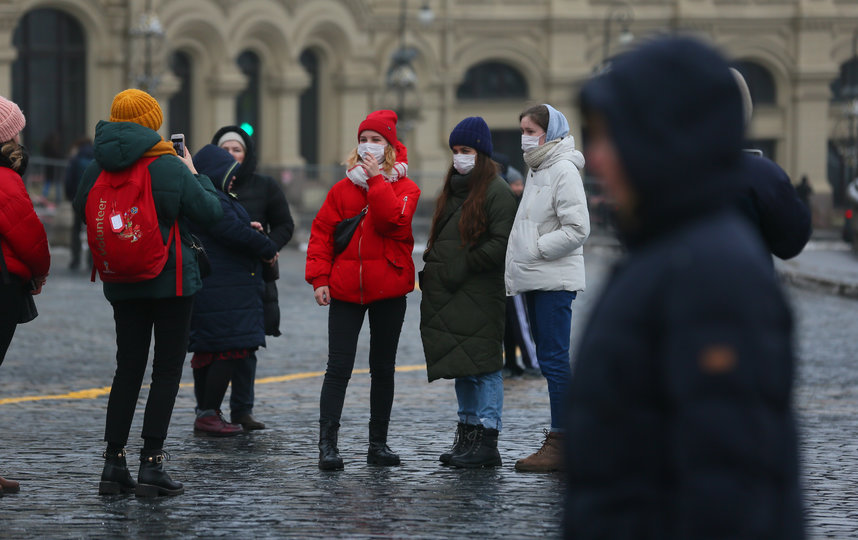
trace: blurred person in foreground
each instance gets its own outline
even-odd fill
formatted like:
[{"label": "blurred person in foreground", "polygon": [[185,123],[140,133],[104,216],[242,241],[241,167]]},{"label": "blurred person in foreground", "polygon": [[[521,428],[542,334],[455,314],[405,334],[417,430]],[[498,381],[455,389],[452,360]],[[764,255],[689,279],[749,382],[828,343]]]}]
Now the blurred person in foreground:
[{"label": "blurred person in foreground", "polygon": [[[0,95],[0,364],[2,364],[18,324],[31,320],[35,313],[27,308],[34,305],[32,296],[40,293],[49,273],[51,258],[45,229],[38,216],[22,179],[29,159],[27,151],[20,143],[20,133],[26,125],[25,117],[17,104]],[[0,497],[5,493],[16,493],[21,489],[18,482],[0,477]]]},{"label": "blurred person in foreground", "polygon": [[589,135],[587,159],[617,204],[619,232],[629,251],[614,269],[582,336],[567,404],[567,494],[565,533],[568,538],[625,538],[648,539],[695,538],[803,538],[802,504],[798,480],[797,437],[791,397],[794,365],[791,313],[771,268],[768,250],[759,236],[734,207],[744,179],[742,103],[737,86],[724,59],[708,46],[687,38],[656,39],[616,59],[609,71],[585,84],[580,100]]}]

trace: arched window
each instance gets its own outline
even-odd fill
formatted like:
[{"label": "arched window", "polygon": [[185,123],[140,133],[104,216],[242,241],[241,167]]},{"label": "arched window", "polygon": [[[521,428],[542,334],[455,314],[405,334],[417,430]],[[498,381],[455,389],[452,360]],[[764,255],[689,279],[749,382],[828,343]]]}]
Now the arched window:
[{"label": "arched window", "polygon": [[198,148],[203,145],[198,142],[193,142],[191,118],[192,74],[192,64],[190,56],[182,51],[177,51],[170,57],[170,67],[173,73],[180,81],[180,88],[169,100],[168,106],[169,114],[169,127],[170,133],[181,133],[185,134],[186,143],[192,148]]},{"label": "arched window", "polygon": [[840,68],[840,76],[833,81],[831,85],[833,100],[838,101],[858,98],[858,57],[854,57],[843,63]]},{"label": "arched window", "polygon": [[528,86],[525,77],[515,68],[505,63],[496,61],[487,61],[475,65],[467,70],[464,80],[457,90],[457,99],[519,99],[528,97]]},{"label": "arched window", "polygon": [[[86,46],[83,28],[75,18],[59,10],[53,9],[38,9],[29,12],[23,17],[14,32],[13,43],[19,54],[12,67],[12,98],[22,109],[27,119],[27,125],[24,131],[25,142],[33,152],[52,157],[65,158],[71,142],[90,132],[86,124]],[[49,155],[48,147],[56,147],[57,156]]]},{"label": "arched window", "polygon": [[743,76],[749,88],[753,105],[755,106],[764,105],[776,105],[776,87],[773,76],[769,70],[763,66],[753,61],[738,61],[734,66]]},{"label": "arched window", "polygon": [[300,152],[307,164],[312,165],[318,164],[319,120],[319,61],[318,54],[311,49],[305,49],[300,56],[300,62],[310,77],[311,83],[302,93],[300,97]]},{"label": "arched window", "polygon": [[247,79],[247,86],[236,98],[236,111],[235,115],[238,125],[245,129],[256,142],[261,131],[260,119],[260,89],[261,63],[257,54],[251,51],[244,51],[237,59],[238,67]]}]

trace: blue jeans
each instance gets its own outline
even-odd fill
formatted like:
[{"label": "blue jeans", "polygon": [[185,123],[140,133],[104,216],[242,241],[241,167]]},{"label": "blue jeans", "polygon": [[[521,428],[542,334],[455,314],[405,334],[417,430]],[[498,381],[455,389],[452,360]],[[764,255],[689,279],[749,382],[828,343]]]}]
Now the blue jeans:
[{"label": "blue jeans", "polygon": [[230,410],[231,420],[235,422],[244,416],[252,413],[255,399],[254,390],[255,379],[257,364],[256,352],[252,350],[247,357],[239,360],[235,360],[231,381]]},{"label": "blue jeans", "polygon": [[503,378],[500,370],[495,372],[475,376],[461,377],[455,379],[455,389],[457,397],[459,421],[466,424],[475,425],[482,423],[484,427],[501,431],[502,427],[501,417],[503,402]]},{"label": "blue jeans", "polygon": [[567,291],[529,291],[524,293],[533,336],[536,346],[537,357],[542,374],[547,379],[551,414],[551,431],[561,431],[563,425],[564,397],[571,380],[570,351],[571,317],[571,305],[578,293]]}]

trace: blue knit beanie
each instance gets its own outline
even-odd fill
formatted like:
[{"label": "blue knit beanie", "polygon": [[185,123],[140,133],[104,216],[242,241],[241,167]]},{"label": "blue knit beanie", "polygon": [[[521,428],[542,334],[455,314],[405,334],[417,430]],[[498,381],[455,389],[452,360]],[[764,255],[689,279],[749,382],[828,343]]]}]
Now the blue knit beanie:
[{"label": "blue knit beanie", "polygon": [[456,145],[468,146],[490,157],[493,155],[493,149],[490,131],[485,121],[480,117],[467,117],[456,125],[452,131],[449,138],[449,145],[451,149]]}]

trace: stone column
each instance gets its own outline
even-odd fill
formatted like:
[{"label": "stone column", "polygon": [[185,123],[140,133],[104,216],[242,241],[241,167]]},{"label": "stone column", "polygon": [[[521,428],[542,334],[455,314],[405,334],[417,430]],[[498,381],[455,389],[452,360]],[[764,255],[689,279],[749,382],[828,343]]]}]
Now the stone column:
[{"label": "stone column", "polygon": [[813,5],[803,0],[802,7],[808,12],[797,29],[796,42],[796,72],[793,77],[792,105],[793,109],[791,120],[788,171],[794,183],[803,175],[807,175],[814,191],[812,204],[815,224],[820,225],[830,223],[832,215],[831,187],[827,179],[827,152],[829,101],[831,96],[830,83],[839,73],[831,58],[832,36],[830,18],[812,18],[811,8],[822,9],[829,7],[827,2],[819,2]]},{"label": "stone column", "polygon": [[209,95],[209,113],[198,116],[194,123],[194,133],[208,133],[213,134],[218,128],[235,123],[236,96],[248,85],[245,77],[237,68],[230,65],[210,78],[205,85]]},{"label": "stone column", "polygon": [[282,73],[268,77],[266,83],[269,100],[263,100],[263,115],[266,120],[264,140],[262,140],[262,157],[266,164],[288,167],[297,167],[305,165],[305,161],[300,152],[300,95],[311,83],[309,75],[299,65],[286,70]]}]

